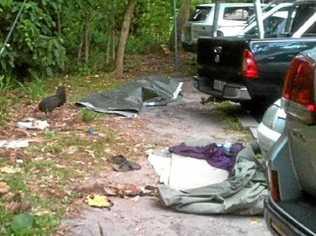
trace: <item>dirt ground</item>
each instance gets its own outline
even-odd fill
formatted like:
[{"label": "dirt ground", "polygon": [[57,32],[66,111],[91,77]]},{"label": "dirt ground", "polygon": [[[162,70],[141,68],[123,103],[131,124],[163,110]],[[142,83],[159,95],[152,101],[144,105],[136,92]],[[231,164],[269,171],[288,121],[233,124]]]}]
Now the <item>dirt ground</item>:
[{"label": "dirt ground", "polygon": [[[139,236],[144,235],[166,235],[170,236],[177,235],[186,236],[203,235],[270,235],[262,218],[258,217],[214,216],[202,216],[178,213],[161,207],[157,199],[153,197],[136,197],[127,199],[119,198],[110,198],[114,205],[110,210],[106,209],[88,208],[80,209],[79,213],[65,220],[62,225],[67,235],[87,236],[124,235],[134,235]],[[108,124],[120,133],[134,139],[141,141],[144,149],[155,149],[169,146],[193,139],[208,139],[215,142],[220,143],[226,140],[233,142],[238,141],[246,142],[249,138],[248,133],[230,130],[223,117],[212,105],[202,106],[200,102],[201,94],[193,89],[189,78],[177,78],[184,81],[183,99],[179,102],[164,107],[148,108],[143,111],[138,118],[133,119],[110,117]],[[142,170],[124,173],[108,172],[92,177],[86,181],[86,185],[91,186],[97,183],[127,183],[139,186],[152,185],[157,185],[158,179],[147,160],[145,153],[137,160],[142,165]]]}]

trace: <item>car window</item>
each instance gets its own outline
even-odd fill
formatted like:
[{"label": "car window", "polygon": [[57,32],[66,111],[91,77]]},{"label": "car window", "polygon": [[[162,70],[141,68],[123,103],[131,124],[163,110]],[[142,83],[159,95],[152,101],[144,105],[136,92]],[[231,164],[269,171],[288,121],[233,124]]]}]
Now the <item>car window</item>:
[{"label": "car window", "polygon": [[315,13],[316,9],[316,4],[303,4],[298,6],[293,10],[293,12],[289,20],[290,20],[290,25],[289,23],[290,29],[288,32],[289,32],[292,34],[299,30],[304,23]]},{"label": "car window", "polygon": [[315,37],[316,35],[316,22],[314,22],[314,23],[303,35],[303,37]]},{"label": "car window", "polygon": [[[287,17],[288,19],[289,12],[291,8],[289,7],[287,8],[282,8],[282,10],[276,12],[270,16],[265,19],[264,22],[265,35],[268,37],[275,37],[285,32],[286,22]],[[247,32],[246,35],[254,35],[258,33],[258,27],[256,26]]]},{"label": "car window", "polygon": [[226,20],[231,20],[244,21],[248,20],[248,19],[252,14],[253,16],[254,11],[254,7],[226,7],[224,10],[224,15],[223,19]]},{"label": "car window", "polygon": [[190,19],[190,21],[202,21],[206,20],[208,16],[212,9],[212,7],[197,7],[192,15]]},{"label": "car window", "polygon": [[264,22],[264,27],[266,31],[266,33],[265,31],[266,36],[271,37],[275,35],[276,36],[281,34],[285,32],[286,20],[286,19],[274,16],[269,18]]}]

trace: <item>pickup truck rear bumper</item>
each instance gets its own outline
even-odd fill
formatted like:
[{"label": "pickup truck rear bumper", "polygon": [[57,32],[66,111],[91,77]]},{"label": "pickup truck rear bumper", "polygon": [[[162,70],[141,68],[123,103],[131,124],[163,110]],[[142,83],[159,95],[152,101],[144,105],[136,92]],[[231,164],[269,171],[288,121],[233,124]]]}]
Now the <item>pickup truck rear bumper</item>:
[{"label": "pickup truck rear bumper", "polygon": [[303,227],[297,222],[296,222],[289,216],[279,207],[275,203],[274,204],[272,199],[269,198],[265,200],[265,220],[269,229],[272,233],[273,235],[280,236],[298,236],[303,235],[305,236],[314,235],[313,233]]},{"label": "pickup truck rear bumper", "polygon": [[222,90],[215,90],[213,85],[214,81],[206,77],[196,76],[194,78],[193,84],[195,88],[202,92],[210,95],[216,98],[227,100],[230,100],[235,102],[239,102],[251,100],[251,97],[246,87],[243,85],[231,83],[226,83],[224,82]]}]

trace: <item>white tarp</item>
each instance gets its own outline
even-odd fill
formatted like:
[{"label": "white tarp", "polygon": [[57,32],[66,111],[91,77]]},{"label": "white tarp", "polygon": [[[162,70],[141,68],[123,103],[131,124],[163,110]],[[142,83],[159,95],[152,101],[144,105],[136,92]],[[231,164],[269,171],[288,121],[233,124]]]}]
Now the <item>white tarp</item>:
[{"label": "white tarp", "polygon": [[191,189],[218,183],[225,181],[228,177],[228,172],[224,170],[213,167],[206,162],[208,161],[193,158],[185,157],[169,153],[166,149],[163,151],[151,151],[148,158],[156,172],[160,177],[160,182],[168,186],[173,189],[178,190],[182,190]]}]

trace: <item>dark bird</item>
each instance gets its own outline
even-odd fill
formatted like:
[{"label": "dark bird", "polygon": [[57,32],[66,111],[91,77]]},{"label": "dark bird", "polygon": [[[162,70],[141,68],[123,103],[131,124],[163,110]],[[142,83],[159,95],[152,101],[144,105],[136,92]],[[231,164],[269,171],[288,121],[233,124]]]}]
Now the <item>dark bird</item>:
[{"label": "dark bird", "polygon": [[50,113],[55,109],[65,104],[66,100],[66,94],[65,87],[61,86],[59,87],[58,87],[55,95],[44,98],[39,104],[38,108],[41,112],[45,112],[47,116],[47,113]]}]

